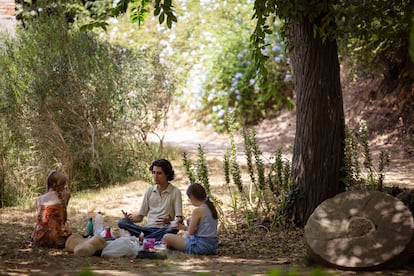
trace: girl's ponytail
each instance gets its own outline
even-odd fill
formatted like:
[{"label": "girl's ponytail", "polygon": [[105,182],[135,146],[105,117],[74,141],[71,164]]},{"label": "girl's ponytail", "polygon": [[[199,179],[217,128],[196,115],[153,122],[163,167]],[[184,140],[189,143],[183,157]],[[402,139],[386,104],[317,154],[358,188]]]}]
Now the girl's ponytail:
[{"label": "girl's ponytail", "polygon": [[212,214],[212,217],[217,220],[218,218],[218,213],[213,202],[212,202],[208,196],[207,196],[205,200],[206,205],[208,206]]}]

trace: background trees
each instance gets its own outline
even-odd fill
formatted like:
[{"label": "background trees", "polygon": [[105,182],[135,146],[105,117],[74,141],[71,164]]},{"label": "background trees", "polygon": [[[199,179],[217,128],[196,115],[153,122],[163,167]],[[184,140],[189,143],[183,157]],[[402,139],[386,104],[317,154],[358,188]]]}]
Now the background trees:
[{"label": "background trees", "polygon": [[57,169],[64,171],[72,181],[71,191],[100,187],[117,182],[132,176],[147,177],[148,163],[160,153],[156,147],[150,150],[146,142],[146,135],[157,127],[166,114],[174,87],[168,70],[159,61],[159,53],[151,50],[137,52],[130,49],[108,44],[92,33],[82,32],[69,28],[65,14],[57,7],[54,14],[40,12],[35,19],[26,20],[26,27],[17,30],[15,39],[5,41],[0,50],[0,67],[2,73],[0,77],[1,117],[2,138],[0,146],[2,153],[0,193],[2,205],[15,204],[17,199],[24,199],[34,193],[44,191],[44,178],[48,170]]}]

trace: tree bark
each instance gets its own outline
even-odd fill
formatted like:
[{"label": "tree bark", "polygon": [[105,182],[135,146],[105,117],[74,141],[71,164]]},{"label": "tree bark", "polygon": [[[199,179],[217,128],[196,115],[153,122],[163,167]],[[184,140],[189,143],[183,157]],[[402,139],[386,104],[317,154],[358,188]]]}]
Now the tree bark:
[{"label": "tree bark", "polygon": [[292,217],[297,226],[303,227],[314,210],[321,202],[345,190],[345,185],[341,181],[341,170],[344,160],[344,116],[342,94],[340,80],[340,72],[336,40],[323,39],[318,35],[314,35],[312,22],[305,17],[301,22],[289,25],[288,38],[291,48],[291,55],[297,99],[296,132],[292,162],[292,175],[300,195],[295,200]]}]

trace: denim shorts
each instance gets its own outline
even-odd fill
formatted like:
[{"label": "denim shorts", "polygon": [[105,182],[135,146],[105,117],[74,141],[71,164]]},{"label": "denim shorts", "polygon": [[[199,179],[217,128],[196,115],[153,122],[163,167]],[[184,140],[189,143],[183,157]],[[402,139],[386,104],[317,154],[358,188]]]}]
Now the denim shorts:
[{"label": "denim shorts", "polygon": [[186,253],[202,255],[209,255],[216,254],[218,245],[218,240],[219,239],[194,236],[191,236],[186,239],[185,247],[185,251]]}]

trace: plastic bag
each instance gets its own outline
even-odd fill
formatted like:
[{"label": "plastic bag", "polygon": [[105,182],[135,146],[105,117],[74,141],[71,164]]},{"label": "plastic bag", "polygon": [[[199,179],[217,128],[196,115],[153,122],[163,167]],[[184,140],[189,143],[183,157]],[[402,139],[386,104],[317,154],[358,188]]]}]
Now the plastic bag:
[{"label": "plastic bag", "polygon": [[110,242],[108,242],[108,244],[102,251],[101,256],[104,257],[133,257],[135,258],[137,256],[138,252],[141,248],[138,238],[134,236],[129,236],[131,237],[121,237]]}]

